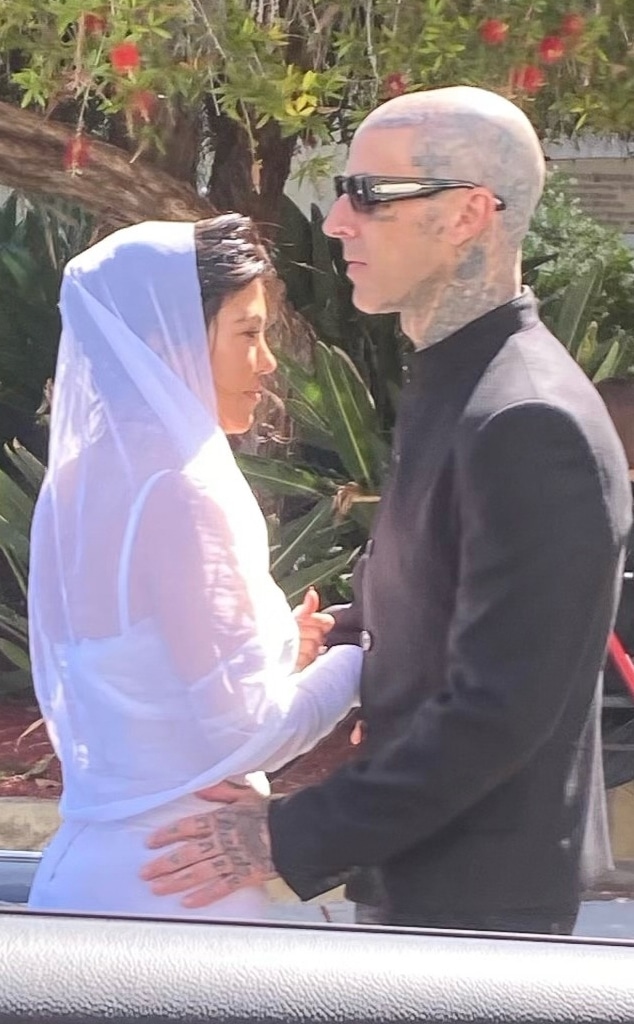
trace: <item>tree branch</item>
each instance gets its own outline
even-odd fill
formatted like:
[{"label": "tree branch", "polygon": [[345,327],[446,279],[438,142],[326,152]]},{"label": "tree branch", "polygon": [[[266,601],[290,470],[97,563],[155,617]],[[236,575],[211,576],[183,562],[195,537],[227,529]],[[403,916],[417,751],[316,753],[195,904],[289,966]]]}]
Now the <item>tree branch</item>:
[{"label": "tree branch", "polygon": [[117,147],[91,138],[90,160],[79,174],[63,170],[64,150],[75,133],[68,127],[5,102],[0,102],[0,184],[27,192],[55,195],[78,204],[95,214],[102,223],[114,228],[145,220],[194,220],[212,216],[216,212],[209,202],[197,195],[194,189],[140,159],[131,164],[129,155]]},{"label": "tree branch", "polygon": [[[131,164],[128,154],[117,147],[91,138],[91,157],[88,166],[79,174],[72,174],[63,168],[64,149],[74,134],[73,129],[0,100],[0,184],[26,192],[60,197],[80,205],[98,217],[100,234],[142,220],[195,220],[214,216],[217,211],[208,201],[198,196],[194,189],[159,169],[139,160]],[[271,334],[274,343],[298,356],[304,363],[309,362],[313,344],[312,333],[304,320],[285,299],[285,290],[281,281],[272,280],[268,288],[272,317],[276,322]]]}]

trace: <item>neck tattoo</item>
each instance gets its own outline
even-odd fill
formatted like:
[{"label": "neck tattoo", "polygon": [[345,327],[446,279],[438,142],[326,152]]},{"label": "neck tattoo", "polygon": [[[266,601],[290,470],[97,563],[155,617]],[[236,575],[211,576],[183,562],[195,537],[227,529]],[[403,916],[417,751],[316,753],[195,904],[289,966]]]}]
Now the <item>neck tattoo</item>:
[{"label": "neck tattoo", "polygon": [[419,283],[406,298],[401,313],[401,327],[417,348],[427,347],[449,336],[480,317],[511,300],[520,293],[521,285],[516,269],[516,260],[507,253],[496,256],[476,239],[461,255],[452,271],[437,274]]}]

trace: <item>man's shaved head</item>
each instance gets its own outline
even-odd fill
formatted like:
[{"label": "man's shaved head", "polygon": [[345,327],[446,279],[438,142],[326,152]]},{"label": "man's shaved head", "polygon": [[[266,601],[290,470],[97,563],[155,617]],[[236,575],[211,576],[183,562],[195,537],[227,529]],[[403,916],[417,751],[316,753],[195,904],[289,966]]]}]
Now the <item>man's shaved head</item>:
[{"label": "man's shaved head", "polygon": [[[356,307],[368,313],[399,312],[404,332],[419,346],[431,344],[517,295],[521,286],[521,246],[544,186],[545,162],[537,136],[523,112],[502,97],[476,88],[459,87],[407,94],[378,107],[362,122],[351,143],[341,193],[323,225],[327,234],[341,240]],[[374,196],[386,196],[396,177],[406,192],[378,203]],[[446,180],[465,183],[465,187],[446,188]]]},{"label": "man's shaved head", "polygon": [[507,207],[503,220],[510,243],[520,246],[543,190],[545,171],[545,161],[538,138],[529,120],[519,108],[499,95],[474,87],[453,87],[431,91],[411,93],[391,100],[375,109],[361,124],[359,133],[370,129],[413,128],[411,160],[422,176],[464,179],[483,185],[505,200]]}]

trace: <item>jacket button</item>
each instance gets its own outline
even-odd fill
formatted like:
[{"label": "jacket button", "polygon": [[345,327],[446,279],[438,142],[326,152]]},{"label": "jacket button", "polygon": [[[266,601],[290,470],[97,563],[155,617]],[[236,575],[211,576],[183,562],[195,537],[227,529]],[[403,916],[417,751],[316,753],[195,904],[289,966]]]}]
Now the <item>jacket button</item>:
[{"label": "jacket button", "polygon": [[360,634],[360,644],[363,651],[367,653],[371,650],[373,643],[373,638],[370,632],[364,629]]}]

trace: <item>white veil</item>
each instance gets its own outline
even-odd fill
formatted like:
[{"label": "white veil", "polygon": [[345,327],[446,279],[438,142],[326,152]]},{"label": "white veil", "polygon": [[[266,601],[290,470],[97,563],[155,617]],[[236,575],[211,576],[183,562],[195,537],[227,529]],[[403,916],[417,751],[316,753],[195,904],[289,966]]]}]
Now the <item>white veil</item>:
[{"label": "white veil", "polygon": [[[60,303],[63,327],[55,378],[48,471],[33,524],[32,547],[35,573],[39,562],[58,556],[54,585],[67,595],[73,591],[72,576],[81,563],[85,571],[92,526],[87,521],[86,500],[98,489],[101,501],[91,514],[104,519],[99,529],[108,532],[108,499],[113,490],[130,511],[146,483],[159,472],[178,471],[200,479],[219,511],[238,527],[243,519],[255,533],[256,542],[246,554],[246,563],[258,550],[261,563],[264,525],[251,492],[238,469],[218,419],[196,262],[193,224],[150,222],[120,230],[70,261],[64,273]],[[64,628],[68,640],[76,637],[77,630],[67,605]],[[96,575],[89,582],[89,592],[78,596],[75,603],[90,601]],[[31,588],[33,611],[43,595],[38,585]],[[106,533],[101,533],[98,553],[108,546]],[[119,507],[121,521],[126,522],[129,514]]]},{"label": "white veil", "polygon": [[[131,812],[191,788],[263,766],[267,732],[284,739],[284,714],[270,699],[272,681],[288,680],[297,656],[297,628],[288,605],[268,574],[268,549],[265,522],[218,423],[191,223],[145,223],[118,231],[69,262],[61,291],[62,335],[53,394],[49,466],[33,520],[29,601],[30,639],[36,691],[54,746],[64,762],[86,781],[83,793],[65,777],[65,813],[95,808],[95,790],[102,815]],[[169,474],[188,481],[204,499],[201,523],[211,534],[208,572],[201,593],[215,654],[209,669],[218,681],[188,679],[190,686],[167,689],[163,707],[160,688],[161,664],[144,665],[137,638],[128,650],[120,606],[134,603],[120,570],[135,548],[129,529],[158,479]],[[165,563],[179,536],[172,519],[156,537],[135,575],[152,572],[155,558]],[[159,586],[166,602],[173,594],[174,614],[180,614],[183,569],[176,554]],[[129,783],[135,749],[144,750],[152,782]],[[199,744],[187,734],[194,724],[207,729]],[[189,639],[185,656],[196,655],[197,638]],[[137,721],[133,739],[126,738],[130,716]],[[169,746],[174,762],[167,767],[165,744]],[[146,685],[141,694],[133,690],[139,680]]]}]

